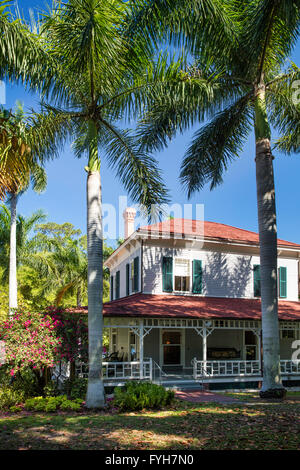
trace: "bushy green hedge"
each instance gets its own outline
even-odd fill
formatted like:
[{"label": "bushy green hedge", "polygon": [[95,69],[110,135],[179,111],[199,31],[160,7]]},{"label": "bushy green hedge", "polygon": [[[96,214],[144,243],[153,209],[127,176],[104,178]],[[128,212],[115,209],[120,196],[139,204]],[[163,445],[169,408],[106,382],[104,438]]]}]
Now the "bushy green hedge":
[{"label": "bushy green hedge", "polygon": [[4,364],[0,369],[0,389],[10,389],[13,391],[18,392],[26,398],[38,395],[39,387],[36,374],[30,368],[26,368],[20,371],[13,377],[10,376],[8,372],[8,367]]},{"label": "bushy green hedge", "polygon": [[48,398],[41,397],[37,397],[26,400],[25,405],[25,409],[29,411],[34,411],[53,412],[59,409],[61,410],[68,411],[66,410],[76,411],[80,410],[83,402],[81,399],[68,400],[66,395],[61,395],[56,397],[46,397]]},{"label": "bushy green hedge", "polygon": [[25,397],[25,393],[21,391],[15,390],[14,389],[10,387],[5,386],[1,388],[0,389],[0,410],[6,410],[16,406],[17,405],[23,402],[24,402]]},{"label": "bushy green hedge", "polygon": [[88,379],[78,377],[74,379],[68,379],[64,381],[63,386],[63,392],[71,399],[77,399],[82,398],[80,399],[84,400],[86,396]]},{"label": "bushy green hedge", "polygon": [[163,386],[145,382],[133,381],[131,382],[127,382],[124,388],[115,388],[115,395],[114,404],[122,411],[132,411],[146,409],[159,409],[171,404],[174,398],[174,392],[170,390],[166,390]]}]

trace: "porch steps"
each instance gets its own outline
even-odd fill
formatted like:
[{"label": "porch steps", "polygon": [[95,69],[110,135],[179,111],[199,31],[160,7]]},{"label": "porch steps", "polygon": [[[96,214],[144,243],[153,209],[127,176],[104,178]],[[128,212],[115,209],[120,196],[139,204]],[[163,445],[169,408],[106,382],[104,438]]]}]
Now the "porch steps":
[{"label": "porch steps", "polygon": [[171,389],[175,391],[188,391],[186,390],[193,391],[202,391],[203,387],[201,383],[198,383],[194,381],[192,382],[161,382],[160,384],[166,388]]},{"label": "porch steps", "polygon": [[184,375],[170,374],[162,376],[159,380],[155,381],[154,382],[163,386],[166,388],[180,391],[181,390],[203,390],[202,382],[198,381],[195,381],[193,377],[189,375],[184,376]]}]

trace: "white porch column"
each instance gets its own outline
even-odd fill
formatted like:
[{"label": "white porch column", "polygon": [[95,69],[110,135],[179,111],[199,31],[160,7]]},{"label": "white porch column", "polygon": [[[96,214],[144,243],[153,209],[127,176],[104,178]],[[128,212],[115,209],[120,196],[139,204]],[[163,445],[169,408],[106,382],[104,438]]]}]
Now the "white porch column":
[{"label": "white porch column", "polygon": [[262,355],[262,335],[261,331],[257,333],[258,341],[258,356],[259,366],[261,374],[263,373]]},{"label": "white porch column", "polygon": [[203,337],[202,335],[203,343],[203,360],[204,374],[206,373],[206,369],[207,355],[207,329],[205,326],[203,329]]},{"label": "white porch column", "polygon": [[140,379],[143,379],[143,369],[144,351],[144,329],[143,320],[140,320],[139,331],[139,349],[140,367]]}]

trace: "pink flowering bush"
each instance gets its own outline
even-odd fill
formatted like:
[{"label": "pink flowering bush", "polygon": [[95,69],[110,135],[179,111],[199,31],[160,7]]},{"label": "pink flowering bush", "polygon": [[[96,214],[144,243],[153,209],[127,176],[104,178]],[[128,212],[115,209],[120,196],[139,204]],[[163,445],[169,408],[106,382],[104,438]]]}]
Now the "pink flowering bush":
[{"label": "pink flowering bush", "polygon": [[47,315],[51,317],[56,330],[56,334],[61,340],[60,344],[58,348],[59,358],[67,361],[74,362],[78,359],[86,363],[88,359],[88,339],[87,314],[69,313],[60,308],[55,308],[49,307],[47,310]]},{"label": "pink flowering bush", "polygon": [[54,321],[50,316],[37,313],[21,312],[13,314],[14,316],[0,325],[0,340],[4,341],[5,345],[5,363],[10,366],[10,375],[13,376],[18,372],[28,368],[35,370],[53,367],[59,358],[62,341],[57,332],[57,328]]}]

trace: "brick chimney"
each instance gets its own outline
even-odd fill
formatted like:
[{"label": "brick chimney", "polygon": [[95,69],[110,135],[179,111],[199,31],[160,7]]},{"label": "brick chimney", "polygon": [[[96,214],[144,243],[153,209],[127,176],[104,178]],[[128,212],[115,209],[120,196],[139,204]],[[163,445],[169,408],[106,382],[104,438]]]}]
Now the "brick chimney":
[{"label": "brick chimney", "polygon": [[126,239],[131,236],[134,231],[134,223],[136,212],[137,211],[133,208],[128,207],[128,208],[125,209],[123,213],[124,223],[124,235],[125,239]]}]

